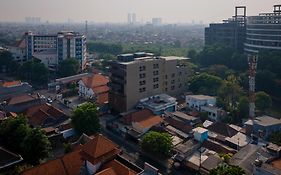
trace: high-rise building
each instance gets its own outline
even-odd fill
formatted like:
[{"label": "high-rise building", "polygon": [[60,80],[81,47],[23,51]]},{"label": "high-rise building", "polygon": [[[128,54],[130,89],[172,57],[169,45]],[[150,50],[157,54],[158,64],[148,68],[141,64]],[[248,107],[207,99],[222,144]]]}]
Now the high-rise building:
[{"label": "high-rise building", "polygon": [[152,24],[156,26],[163,24],[162,23],[162,18],[152,18]]},{"label": "high-rise building", "polygon": [[39,17],[26,17],[25,20],[26,23],[31,24],[37,24],[41,23],[41,18]]},{"label": "high-rise building", "polygon": [[127,15],[127,23],[130,24],[132,23],[132,15],[133,14],[129,13]]},{"label": "high-rise building", "polygon": [[117,111],[122,112],[127,111],[135,107],[139,101],[141,99],[155,95],[165,93],[169,95],[176,96],[186,91],[187,87],[187,82],[189,77],[190,71],[185,63],[187,58],[169,56],[171,57],[158,57],[147,53],[141,52],[139,53],[118,55],[118,61],[112,62],[110,70],[111,73],[110,78],[110,82],[109,103],[112,108]]},{"label": "high-rise building", "polygon": [[128,13],[127,16],[127,23],[130,24],[136,24],[137,22],[137,18],[135,13]]},{"label": "high-rise building", "polygon": [[56,69],[59,63],[67,58],[75,58],[79,61],[82,70],[85,66],[86,62],[86,38],[84,35],[74,32],[70,32],[64,31],[58,33],[55,35],[38,35],[31,32],[27,32],[24,37],[26,45],[26,59],[29,60],[34,57],[40,59],[42,63],[43,63],[50,69]]},{"label": "high-rise building", "polygon": [[223,23],[214,23],[210,24],[210,26],[205,28],[205,45],[210,45],[219,44],[226,45],[232,47],[236,50],[242,52],[243,52],[246,32],[246,7],[244,6],[237,6],[239,7],[235,7],[235,16],[227,20],[224,20]]},{"label": "high-rise building", "polygon": [[281,5],[274,5],[274,8],[273,13],[262,13],[257,16],[251,16],[247,17],[246,39],[245,48],[245,52],[250,53],[256,53],[261,50],[281,50]]}]

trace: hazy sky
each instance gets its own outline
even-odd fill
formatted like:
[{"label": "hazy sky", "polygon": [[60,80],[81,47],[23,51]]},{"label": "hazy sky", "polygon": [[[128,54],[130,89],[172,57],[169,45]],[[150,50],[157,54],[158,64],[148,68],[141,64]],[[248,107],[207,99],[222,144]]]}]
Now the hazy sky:
[{"label": "hazy sky", "polygon": [[25,16],[37,16],[41,17],[43,21],[49,20],[51,22],[66,22],[69,17],[76,22],[88,20],[88,21],[103,22],[126,22],[127,18],[127,13],[133,12],[136,13],[138,22],[142,20],[145,22],[149,20],[153,17],[162,17],[163,22],[174,23],[182,22],[183,23],[190,22],[193,20],[198,21],[202,20],[206,23],[211,22],[218,22],[233,15],[234,13],[234,6],[241,5],[246,5],[247,7],[248,15],[255,15],[261,12],[271,12],[274,4],[281,4],[280,0],[0,0],[0,21],[24,21]]}]

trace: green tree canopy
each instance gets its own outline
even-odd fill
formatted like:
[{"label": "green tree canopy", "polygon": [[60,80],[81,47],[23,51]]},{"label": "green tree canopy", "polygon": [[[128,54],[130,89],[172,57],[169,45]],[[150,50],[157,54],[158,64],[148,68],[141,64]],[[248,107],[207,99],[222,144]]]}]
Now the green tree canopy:
[{"label": "green tree canopy", "polygon": [[64,60],[59,64],[59,73],[60,77],[65,77],[74,75],[78,73],[80,69],[80,65],[78,60],[74,58],[68,58]]},{"label": "green tree canopy", "polygon": [[222,164],[215,168],[210,171],[210,175],[245,175],[245,172],[241,167],[237,166],[232,166],[225,163],[223,164]]},{"label": "green tree canopy", "polygon": [[16,71],[17,70],[19,66],[17,62],[15,61],[14,60],[12,54],[8,51],[0,51],[0,71],[1,73],[4,69],[5,71],[6,72],[11,73]]},{"label": "green tree canopy", "polygon": [[20,67],[19,72],[18,71],[20,77],[25,80],[29,81],[34,84],[38,85],[47,84],[49,75],[49,71],[47,67],[44,64],[37,61],[27,61]]},{"label": "green tree canopy", "polygon": [[262,91],[258,92],[256,94],[256,99],[255,104],[256,102],[256,107],[260,110],[264,112],[264,111],[272,106],[272,100],[270,96],[266,93]]},{"label": "green tree canopy", "polygon": [[242,96],[241,98],[240,96],[238,107],[238,115],[242,118],[248,118],[249,114],[249,102],[247,97],[246,96]]},{"label": "green tree canopy", "polygon": [[222,85],[223,81],[222,79],[216,76],[210,75],[206,73],[205,73],[198,75],[194,77],[193,78],[190,83],[189,89],[194,93],[197,93],[209,95],[217,95],[217,91],[220,86]]},{"label": "green tree canopy", "polygon": [[144,135],[144,136],[141,142],[141,147],[144,151],[155,154],[160,157],[166,157],[170,155],[170,152],[172,148],[172,140],[171,136],[167,133],[163,133],[152,131],[151,131]]},{"label": "green tree canopy", "polygon": [[84,133],[88,135],[91,135],[97,133],[100,129],[100,124],[99,120],[98,111],[96,105],[88,102],[89,103],[85,103],[75,109],[71,118],[73,126],[77,133],[80,135]]},{"label": "green tree canopy", "polygon": [[226,66],[224,65],[212,65],[208,67],[207,72],[208,73],[212,75],[217,76],[223,79],[226,79],[227,77],[228,76],[234,73],[233,72],[233,71]]},{"label": "green tree canopy", "polygon": [[28,132],[23,141],[21,144],[22,150],[23,150],[23,154],[25,161],[29,162],[34,165],[39,164],[41,159],[43,159],[49,155],[49,151],[51,150],[51,144],[48,139],[44,132],[44,131],[39,128],[35,128]]},{"label": "green tree canopy", "polygon": [[123,50],[123,48],[121,44],[115,43],[96,42],[88,42],[88,48],[90,52],[105,53],[116,55],[121,54]]},{"label": "green tree canopy", "polygon": [[0,126],[0,136],[3,141],[4,145],[12,151],[20,154],[23,155],[24,160],[31,164],[35,165],[39,163],[41,159],[43,159],[48,156],[48,154],[50,150],[50,143],[47,138],[43,131],[39,128],[30,128],[27,122],[27,117],[23,115],[20,115],[14,118],[9,118],[1,123]]}]

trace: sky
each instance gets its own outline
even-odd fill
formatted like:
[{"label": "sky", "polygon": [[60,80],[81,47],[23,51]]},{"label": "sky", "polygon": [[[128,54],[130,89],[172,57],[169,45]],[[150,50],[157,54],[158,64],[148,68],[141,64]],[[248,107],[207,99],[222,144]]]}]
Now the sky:
[{"label": "sky", "polygon": [[5,22],[23,22],[27,16],[32,16],[41,17],[41,21],[58,22],[66,22],[69,18],[75,22],[81,22],[86,20],[96,22],[104,22],[125,23],[127,20],[127,13],[136,13],[137,21],[149,22],[153,17],[161,17],[164,23],[189,23],[193,20],[196,22],[202,21],[205,23],[218,22],[234,15],[234,7],[238,5],[247,5],[247,15],[256,15],[262,12],[272,12],[273,6],[275,4],[281,4],[280,0],[0,0],[0,21]]}]

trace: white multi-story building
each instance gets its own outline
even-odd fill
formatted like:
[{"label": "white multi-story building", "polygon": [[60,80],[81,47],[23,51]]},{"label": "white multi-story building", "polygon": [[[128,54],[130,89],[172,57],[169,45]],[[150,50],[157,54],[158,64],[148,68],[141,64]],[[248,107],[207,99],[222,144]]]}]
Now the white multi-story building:
[{"label": "white multi-story building", "polygon": [[216,98],[211,96],[203,95],[187,95],[186,97],[186,101],[187,105],[189,108],[193,108],[199,111],[201,111],[201,107],[204,106],[210,105],[211,106],[215,106],[216,104]]},{"label": "white multi-story building", "polygon": [[22,62],[33,59],[34,57],[38,59],[47,66],[50,70],[56,70],[59,63],[67,58],[76,58],[79,62],[81,66],[81,70],[85,68],[87,58],[86,53],[86,38],[84,35],[74,32],[63,31],[58,33],[54,35],[43,35],[35,34],[31,32],[26,32],[23,38],[17,48],[13,47],[10,47],[10,51],[14,56],[17,61]]}]

